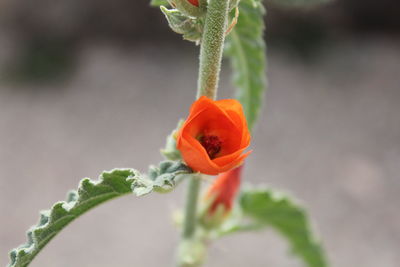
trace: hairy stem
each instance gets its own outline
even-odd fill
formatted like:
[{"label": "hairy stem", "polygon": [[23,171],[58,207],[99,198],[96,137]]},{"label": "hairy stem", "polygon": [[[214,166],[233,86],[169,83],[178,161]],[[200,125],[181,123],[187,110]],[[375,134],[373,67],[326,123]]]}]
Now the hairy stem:
[{"label": "hairy stem", "polygon": [[197,222],[196,221],[196,217],[198,201],[199,191],[200,191],[201,183],[200,174],[198,175],[193,175],[190,179],[188,186],[185,211],[184,226],[182,234],[182,238],[187,239],[187,238],[191,238],[194,234]]},{"label": "hairy stem", "polygon": [[208,6],[205,22],[200,51],[200,61],[198,83],[198,90],[197,97],[206,96],[212,99],[215,99],[217,90],[221,64],[223,48],[225,37],[225,32],[227,27],[229,3],[229,0],[210,0]]},{"label": "hairy stem", "polygon": [[[204,96],[212,99],[216,98],[218,83],[221,66],[222,55],[228,18],[229,6],[229,0],[210,0],[208,4],[208,9],[206,14],[204,30],[201,43],[197,98]],[[188,186],[188,190],[186,203],[181,246],[180,251],[187,249],[186,245],[188,241],[194,240],[196,232],[197,218],[196,219],[198,202],[201,183],[200,175],[193,175],[190,179]],[[202,261],[202,255],[197,259],[195,248],[188,247],[188,251],[182,254],[194,254],[189,256],[189,261],[186,260],[187,255],[180,254],[177,266],[200,266]]]}]

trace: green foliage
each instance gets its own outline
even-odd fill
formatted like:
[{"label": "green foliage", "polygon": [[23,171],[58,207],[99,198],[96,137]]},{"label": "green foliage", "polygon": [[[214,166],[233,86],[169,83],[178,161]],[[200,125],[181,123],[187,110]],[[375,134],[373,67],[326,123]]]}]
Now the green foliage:
[{"label": "green foliage", "polygon": [[321,245],[315,238],[312,232],[306,211],[287,196],[281,193],[270,190],[244,190],[240,198],[240,203],[243,213],[255,220],[256,225],[264,224],[265,226],[269,226],[276,230],[285,237],[290,242],[293,252],[304,260],[308,267],[325,267],[328,265]]},{"label": "green foliage", "polygon": [[181,160],[182,158],[180,151],[177,149],[176,145],[176,138],[175,136],[177,132],[181,127],[183,125],[184,121],[182,118],[178,123],[177,128],[172,131],[170,135],[168,135],[166,142],[165,148],[161,149],[161,154],[166,158],[170,160]]},{"label": "green foliage", "polygon": [[204,16],[206,11],[206,7],[201,4],[203,3],[199,2],[199,6],[196,6],[192,4],[187,0],[169,0],[171,6],[172,6],[178,10],[184,15],[188,17],[200,17]]},{"label": "green foliage", "polygon": [[39,223],[28,231],[28,242],[15,249],[10,252],[11,261],[9,267],[24,267],[28,265],[42,248],[58,233],[69,223],[90,209],[108,200],[131,192],[131,187],[132,181],[140,175],[133,169],[116,169],[109,172],[105,172],[101,174],[98,181],[93,181],[88,178],[86,178],[81,181],[77,191],[72,191],[69,193],[66,201],[57,202],[50,210],[42,211]]},{"label": "green foliage", "polygon": [[262,104],[263,96],[266,86],[266,58],[265,43],[263,38],[264,26],[263,16],[265,12],[261,0],[241,0],[239,6],[240,13],[237,24],[227,37],[225,49],[226,54],[230,59],[233,71],[233,84],[237,87],[236,96],[238,100],[242,103],[247,120],[249,128],[252,129],[260,110]]},{"label": "green foliage", "polygon": [[109,172],[103,172],[97,181],[86,178],[81,181],[77,190],[69,193],[66,201],[57,202],[50,210],[42,211],[39,223],[31,228],[27,233],[28,239],[27,243],[20,246],[10,252],[10,262],[9,267],[24,267],[28,265],[47,243],[67,225],[75,219],[89,210],[106,201],[133,192],[138,196],[146,194],[152,191],[163,192],[169,191],[177,184],[177,178],[192,172],[187,166],[180,162],[174,162],[166,161],[160,163],[159,167],[151,167],[148,176],[142,175],[137,171],[133,169],[115,169]]},{"label": "green foliage", "polygon": [[133,180],[132,185],[132,190],[137,196],[141,196],[149,193],[153,191],[163,193],[171,191],[179,182],[183,178],[189,174],[193,171],[186,165],[179,161],[176,162],[172,161],[165,161],[160,163],[158,167],[154,166],[150,166],[148,176],[142,176],[135,178],[136,177],[128,178]]},{"label": "green foliage", "polygon": [[184,40],[192,41],[197,43],[201,40],[202,26],[202,20],[184,15],[182,12],[176,9],[168,9],[161,5],[160,9],[165,16],[171,29],[175,32],[183,35]]},{"label": "green foliage", "polygon": [[150,6],[151,4],[151,6],[155,6],[155,7],[164,5],[165,6],[169,5],[169,2],[166,0],[151,0]]}]

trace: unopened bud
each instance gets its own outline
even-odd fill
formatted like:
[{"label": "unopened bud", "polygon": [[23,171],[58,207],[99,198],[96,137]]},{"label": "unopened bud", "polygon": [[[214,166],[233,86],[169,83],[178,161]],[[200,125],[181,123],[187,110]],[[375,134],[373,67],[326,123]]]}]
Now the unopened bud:
[{"label": "unopened bud", "polygon": [[221,224],[225,219],[232,209],[235,198],[238,190],[240,186],[242,169],[244,165],[241,166],[226,172],[219,175],[215,181],[211,186],[208,191],[206,195],[206,208],[202,216],[202,222],[206,227],[211,228],[215,227]]},{"label": "unopened bud", "polygon": [[184,15],[190,17],[201,17],[206,14],[205,13],[206,9],[202,7],[199,3],[199,0],[168,0],[171,6],[172,6],[177,9]]}]

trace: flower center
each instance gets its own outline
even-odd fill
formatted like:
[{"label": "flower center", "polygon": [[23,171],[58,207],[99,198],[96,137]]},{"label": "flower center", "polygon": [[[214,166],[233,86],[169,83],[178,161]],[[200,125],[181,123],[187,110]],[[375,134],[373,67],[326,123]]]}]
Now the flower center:
[{"label": "flower center", "polygon": [[202,136],[198,139],[201,144],[205,149],[210,158],[210,159],[214,159],[216,155],[220,152],[221,148],[222,142],[220,141],[218,136],[210,135],[204,135],[206,136]]}]

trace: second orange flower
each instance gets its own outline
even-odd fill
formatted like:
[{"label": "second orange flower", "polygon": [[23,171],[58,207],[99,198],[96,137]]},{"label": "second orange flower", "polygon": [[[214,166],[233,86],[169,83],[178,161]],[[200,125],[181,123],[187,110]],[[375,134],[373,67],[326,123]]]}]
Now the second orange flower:
[{"label": "second orange flower", "polygon": [[216,175],[234,168],[240,165],[250,152],[244,153],[245,149],[250,145],[250,135],[245,117],[241,105],[237,100],[229,99],[215,101],[203,96],[193,103],[188,117],[183,125],[179,130],[177,134],[177,147],[187,165],[195,171],[210,175]]}]

